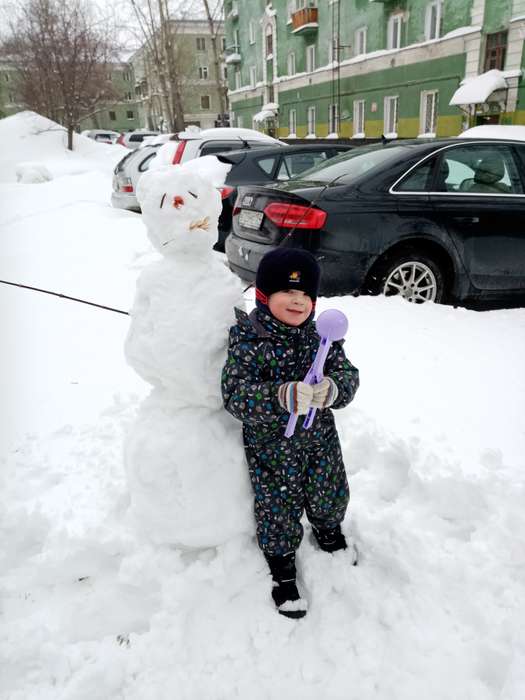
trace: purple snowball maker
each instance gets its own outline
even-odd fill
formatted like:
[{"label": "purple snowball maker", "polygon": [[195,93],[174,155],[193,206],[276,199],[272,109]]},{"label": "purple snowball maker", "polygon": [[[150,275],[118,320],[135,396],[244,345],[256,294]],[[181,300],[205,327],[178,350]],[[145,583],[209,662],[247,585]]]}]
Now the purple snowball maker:
[{"label": "purple snowball maker", "polygon": [[[345,314],[335,309],[322,312],[319,316],[316,322],[316,329],[321,338],[315,359],[306,376],[304,382],[311,385],[319,383],[323,378],[323,368],[332,342],[343,339],[347,332],[348,328],[348,320]],[[298,414],[291,414],[287,426],[285,433],[285,437],[291,437],[294,432],[298,416]],[[307,429],[311,427],[316,413],[316,409],[312,407],[309,410],[303,425],[303,428]]]}]

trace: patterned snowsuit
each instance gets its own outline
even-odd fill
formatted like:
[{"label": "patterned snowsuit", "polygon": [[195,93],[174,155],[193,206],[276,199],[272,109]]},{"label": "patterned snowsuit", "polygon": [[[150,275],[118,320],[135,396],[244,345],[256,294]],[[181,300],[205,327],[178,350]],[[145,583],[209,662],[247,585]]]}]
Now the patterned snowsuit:
[{"label": "patterned snowsuit", "polygon": [[[243,422],[243,438],[255,500],[254,508],[259,546],[266,555],[282,555],[296,550],[302,539],[303,530],[300,521],[304,509],[310,522],[318,528],[333,528],[343,520],[349,500],[349,488],[334,419],[330,409],[318,410],[311,430],[302,430],[303,417],[299,417],[294,436],[288,440],[284,434],[289,415],[279,404],[277,396],[278,386],[284,382],[304,379],[318,349],[319,339],[313,320],[301,327],[289,326],[256,308],[249,316],[236,308],[237,324],[230,329],[228,358],[222,373],[222,394],[225,408],[235,417]],[[339,392],[333,408],[345,407],[352,400],[359,385],[359,372],[346,358],[340,342],[332,343],[323,373],[335,381]]]}]

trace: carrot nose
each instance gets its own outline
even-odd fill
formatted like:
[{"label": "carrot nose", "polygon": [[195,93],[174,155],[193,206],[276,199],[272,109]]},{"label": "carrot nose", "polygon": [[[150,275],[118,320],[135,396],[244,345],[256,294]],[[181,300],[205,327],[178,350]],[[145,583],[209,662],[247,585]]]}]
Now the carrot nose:
[{"label": "carrot nose", "polygon": [[176,195],[173,199],[173,207],[177,209],[184,205],[184,200],[182,196]]}]

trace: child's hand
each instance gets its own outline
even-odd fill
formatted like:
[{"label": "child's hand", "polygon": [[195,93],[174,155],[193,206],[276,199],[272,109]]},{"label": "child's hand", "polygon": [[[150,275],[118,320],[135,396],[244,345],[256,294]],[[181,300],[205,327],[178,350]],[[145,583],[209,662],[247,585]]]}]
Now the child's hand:
[{"label": "child's hand", "polygon": [[312,404],[314,393],[314,387],[301,381],[283,383],[279,388],[278,393],[278,399],[280,404],[287,412],[301,415],[305,415]]},{"label": "child's hand", "polygon": [[325,377],[320,383],[313,385],[313,396],[311,404],[314,408],[323,409],[330,407],[336,400],[338,395],[338,388],[334,381],[328,377]]}]

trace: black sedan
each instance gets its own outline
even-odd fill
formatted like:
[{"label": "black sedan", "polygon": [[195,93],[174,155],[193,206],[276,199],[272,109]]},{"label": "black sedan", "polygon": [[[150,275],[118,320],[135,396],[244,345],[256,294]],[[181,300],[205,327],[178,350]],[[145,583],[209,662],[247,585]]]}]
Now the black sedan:
[{"label": "black sedan", "polygon": [[238,186],[247,184],[262,185],[272,182],[285,182],[316,166],[324,164],[329,159],[349,151],[354,146],[327,142],[327,144],[309,144],[274,147],[266,147],[262,149],[243,149],[221,154],[217,156],[221,161],[232,165],[225,182],[225,186],[222,191],[223,203],[222,213],[219,222],[219,237],[214,249],[224,253],[224,242],[232,227],[232,213],[237,194]]},{"label": "black sedan", "polygon": [[400,294],[416,304],[427,301],[460,303],[482,299],[522,298],[525,293],[525,143],[516,141],[454,138],[429,142],[406,141],[362,147],[304,173],[300,177],[272,187],[241,187],[234,209],[233,232],[226,242],[226,252],[230,267],[245,280],[253,281],[259,260],[268,250],[280,245],[303,247],[316,255],[323,269],[322,290],[323,294],[368,293]]}]

